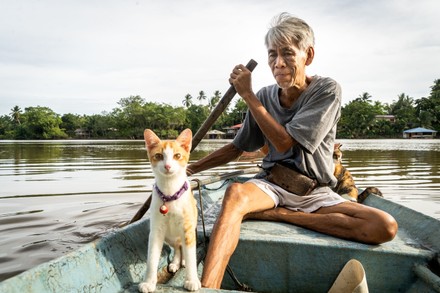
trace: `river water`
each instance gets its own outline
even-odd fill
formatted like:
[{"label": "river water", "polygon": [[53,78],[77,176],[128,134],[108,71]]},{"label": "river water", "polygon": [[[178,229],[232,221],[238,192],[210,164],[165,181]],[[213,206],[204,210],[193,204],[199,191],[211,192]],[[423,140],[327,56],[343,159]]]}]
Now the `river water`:
[{"label": "river water", "polygon": [[[73,250],[115,229],[124,222],[130,220],[148,196],[153,182],[153,176],[148,164],[143,141],[81,141],[0,141],[0,281],[41,263],[50,260]],[[343,163],[354,176],[357,186],[361,188],[372,186],[380,188],[386,198],[438,219],[440,218],[440,140],[402,140],[342,140]],[[215,169],[204,172],[198,176],[203,177],[253,166],[259,163],[258,159],[246,158]],[[191,160],[196,160],[229,142],[226,140],[203,140],[191,156]]]}]

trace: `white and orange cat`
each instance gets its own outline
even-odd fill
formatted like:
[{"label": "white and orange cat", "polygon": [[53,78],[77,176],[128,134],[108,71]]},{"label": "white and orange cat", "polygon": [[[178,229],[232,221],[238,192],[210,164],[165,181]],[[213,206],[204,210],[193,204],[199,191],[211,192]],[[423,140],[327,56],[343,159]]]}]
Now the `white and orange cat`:
[{"label": "white and orange cat", "polygon": [[186,277],[184,286],[187,290],[194,291],[200,289],[201,285],[197,275],[196,242],[197,208],[186,173],[186,168],[189,158],[189,154],[191,149],[192,133],[190,129],[185,130],[173,141],[163,141],[152,131],[146,128],[144,135],[147,150],[152,169],[155,176],[155,184],[153,188],[152,200],[150,208],[151,213],[150,220],[150,229],[148,251],[147,272],[145,281],[139,284],[139,292],[152,292],[156,290],[158,265],[164,241],[174,248],[174,258],[168,267],[169,271],[174,273],[182,266],[186,266]]}]

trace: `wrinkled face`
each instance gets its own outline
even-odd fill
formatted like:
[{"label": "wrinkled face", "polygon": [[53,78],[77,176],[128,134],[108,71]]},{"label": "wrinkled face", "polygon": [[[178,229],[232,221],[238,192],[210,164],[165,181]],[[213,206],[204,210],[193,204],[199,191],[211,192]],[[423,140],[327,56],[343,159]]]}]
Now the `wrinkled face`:
[{"label": "wrinkled face", "polygon": [[299,49],[296,45],[290,44],[286,44],[277,46],[272,44],[268,48],[268,63],[271,69],[273,75],[277,83],[283,90],[292,87],[296,87],[300,88],[304,85],[306,76],[305,75],[305,68],[307,64],[307,53]]}]

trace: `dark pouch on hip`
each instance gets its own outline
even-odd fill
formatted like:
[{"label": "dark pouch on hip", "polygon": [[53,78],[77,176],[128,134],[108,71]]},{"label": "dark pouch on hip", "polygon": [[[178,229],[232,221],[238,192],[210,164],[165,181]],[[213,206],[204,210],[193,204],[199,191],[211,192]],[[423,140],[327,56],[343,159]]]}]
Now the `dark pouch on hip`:
[{"label": "dark pouch on hip", "polygon": [[268,176],[266,178],[268,181],[277,185],[290,192],[300,196],[304,196],[309,194],[319,185],[316,179],[309,178],[309,177],[297,171],[278,163],[276,163],[269,172]]}]

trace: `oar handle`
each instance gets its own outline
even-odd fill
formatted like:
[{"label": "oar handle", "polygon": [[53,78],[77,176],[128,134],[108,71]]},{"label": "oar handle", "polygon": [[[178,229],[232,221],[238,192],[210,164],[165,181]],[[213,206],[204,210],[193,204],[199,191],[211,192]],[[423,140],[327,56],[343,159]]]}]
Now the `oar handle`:
[{"label": "oar handle", "polygon": [[[218,118],[224,111],[233,98],[237,92],[234,86],[231,85],[219,102],[199,129],[193,137],[192,142],[192,147],[191,152],[196,148],[199,143],[203,138]],[[255,60],[251,59],[245,67],[252,72],[258,64]]]}]

